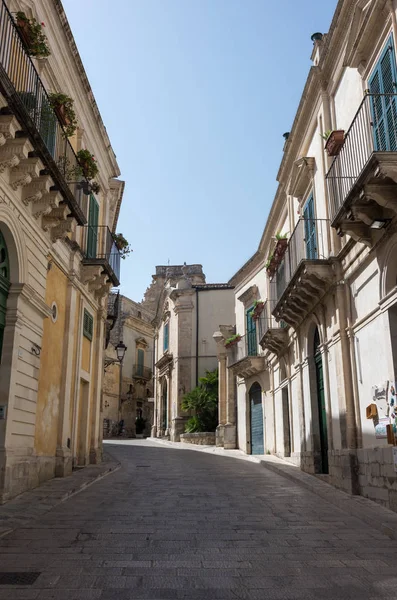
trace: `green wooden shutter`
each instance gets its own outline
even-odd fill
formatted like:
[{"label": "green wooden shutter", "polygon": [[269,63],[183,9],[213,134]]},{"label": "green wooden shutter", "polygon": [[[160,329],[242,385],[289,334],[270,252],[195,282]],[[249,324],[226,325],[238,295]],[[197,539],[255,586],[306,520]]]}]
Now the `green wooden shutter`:
[{"label": "green wooden shutter", "polygon": [[385,48],[369,80],[369,92],[376,95],[371,97],[371,114],[373,127],[374,149],[377,151],[397,151],[397,108],[396,95],[397,69],[396,60],[392,36],[390,36]]},{"label": "green wooden shutter", "polygon": [[138,349],[137,354],[137,375],[139,376],[143,376],[144,370],[144,354],[145,354],[143,349]]},{"label": "green wooden shutter", "polygon": [[83,335],[90,340],[92,340],[93,336],[93,316],[85,309],[84,308],[83,325]]},{"label": "green wooden shutter", "polygon": [[246,332],[247,348],[247,352],[248,356],[257,356],[257,346],[256,327],[255,322],[252,317],[251,313],[254,307],[252,307],[246,311]]},{"label": "green wooden shutter", "polygon": [[90,196],[89,211],[88,227],[87,242],[87,258],[97,258],[98,234],[99,207],[99,206],[93,194]]},{"label": "green wooden shutter", "polygon": [[312,193],[306,203],[303,213],[305,234],[306,254],[306,259],[318,259],[317,249],[316,228],[316,224],[314,216],[314,200]]},{"label": "green wooden shutter", "polygon": [[169,350],[168,349],[169,345],[169,323],[168,323],[164,325],[164,329],[163,346],[163,351]]},{"label": "green wooden shutter", "polygon": [[57,118],[55,114],[54,110],[50,104],[48,98],[43,96],[42,101],[40,115],[40,133],[43,140],[47,148],[51,155],[55,158],[56,129]]}]

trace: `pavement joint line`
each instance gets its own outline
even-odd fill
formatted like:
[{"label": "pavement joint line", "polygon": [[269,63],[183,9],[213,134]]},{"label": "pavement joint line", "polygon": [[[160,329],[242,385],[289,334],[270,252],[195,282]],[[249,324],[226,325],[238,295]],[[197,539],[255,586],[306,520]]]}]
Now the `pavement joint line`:
[{"label": "pavement joint line", "polygon": [[[104,470],[100,471],[95,477],[91,475],[91,479],[83,481],[76,486],[76,481],[71,481],[71,488],[57,497],[59,490],[53,490],[53,502],[49,502],[47,506],[37,515],[22,518],[17,514],[2,523],[2,519],[1,514],[3,508],[6,513],[8,507],[11,507],[13,501],[20,500],[26,495],[40,491],[40,486],[27,491],[12,499],[8,502],[0,506],[0,539],[8,535],[15,530],[24,526],[30,522],[37,520],[57,506],[76,495],[86,490],[92,485],[109,475],[116,472],[121,468],[121,464],[109,454],[105,463],[99,463],[98,467],[103,466]],[[67,483],[67,478],[54,478],[42,483],[51,486],[51,483],[62,481]],[[51,488],[47,495],[42,498],[43,504],[49,497],[51,500]],[[1,525],[6,526],[11,525],[6,529],[2,530]],[[26,514],[25,509],[21,507],[20,512]],[[84,474],[84,469],[76,473],[80,473]],[[73,472],[70,478],[73,479]]]},{"label": "pavement joint line", "polygon": [[304,472],[296,465],[273,455],[260,455],[256,456],[244,454],[242,450],[227,450],[213,446],[196,446],[192,444],[162,440],[155,438],[148,438],[148,441],[167,446],[172,448],[205,452],[220,456],[224,456],[254,462],[271,471],[293,482],[310,491],[351,516],[355,516],[365,523],[393,540],[397,540],[397,513],[360,495],[352,495],[335,487],[328,483],[319,479],[314,475]]}]

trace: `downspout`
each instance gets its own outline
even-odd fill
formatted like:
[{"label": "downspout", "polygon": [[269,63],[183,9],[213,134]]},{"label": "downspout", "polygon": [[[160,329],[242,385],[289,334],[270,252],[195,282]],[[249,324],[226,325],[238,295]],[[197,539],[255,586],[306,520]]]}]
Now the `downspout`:
[{"label": "downspout", "polygon": [[196,290],[196,355],[195,366],[196,382],[195,384],[197,388],[199,382],[198,379],[199,357],[198,358],[199,346],[199,291],[197,287]]}]

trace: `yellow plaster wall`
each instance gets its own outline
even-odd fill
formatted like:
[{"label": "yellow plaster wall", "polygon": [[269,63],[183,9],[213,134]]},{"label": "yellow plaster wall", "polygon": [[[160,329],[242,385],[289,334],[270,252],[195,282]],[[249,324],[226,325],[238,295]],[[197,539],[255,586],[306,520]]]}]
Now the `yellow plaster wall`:
[{"label": "yellow plaster wall", "polygon": [[[89,339],[84,336],[83,337],[82,350],[82,354],[81,365],[82,369],[86,371],[86,372],[90,372],[90,365],[91,349],[92,343]],[[81,335],[83,335],[82,333],[81,331]],[[94,326],[95,328],[95,323]]]},{"label": "yellow plaster wall", "polygon": [[65,275],[53,262],[52,267],[47,273],[46,302],[49,307],[54,301],[57,306],[57,319],[55,323],[49,318],[45,319],[41,354],[36,419],[35,446],[37,455],[54,456],[56,451],[60,400],[62,377],[63,351],[63,341],[65,333],[67,290],[68,281]]}]

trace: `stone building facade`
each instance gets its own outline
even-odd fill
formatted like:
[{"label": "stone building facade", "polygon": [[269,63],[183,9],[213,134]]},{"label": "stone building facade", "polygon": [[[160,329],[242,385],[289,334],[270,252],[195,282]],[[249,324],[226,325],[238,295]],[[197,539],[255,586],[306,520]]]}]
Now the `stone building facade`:
[{"label": "stone building facade", "polygon": [[[107,297],[110,287],[119,285],[119,250],[114,246],[112,234],[115,230],[125,183],[116,179],[120,172],[61,3],[57,0],[1,0],[0,5],[1,48],[0,56],[0,503],[52,477],[70,474],[74,467],[101,460],[101,395],[105,322],[107,315]],[[16,11],[24,11],[26,19],[34,18],[45,25],[49,57],[36,58],[21,25],[16,22]],[[49,96],[50,92],[66,94],[73,99],[77,120],[77,131],[67,138],[65,121],[56,111]],[[99,170],[95,192],[76,155],[80,149],[88,149],[95,157]]]},{"label": "stone building facade", "polygon": [[[396,56],[397,30],[396,2],[339,0],[328,34],[313,34],[312,64],[291,130],[286,136],[284,151],[277,177],[279,184],[258,249],[229,282],[235,289],[235,320],[230,323],[242,337],[239,349],[226,350],[223,343],[230,329],[217,336],[220,368],[226,360],[229,375],[222,390],[221,408],[231,401],[230,415],[236,409],[238,416],[238,447],[249,453],[271,452],[298,465],[307,472],[321,474],[339,488],[363,495],[397,511],[397,479],[386,431],[396,424],[396,393],[397,237],[396,230],[397,135]],[[227,418],[220,414],[220,423],[226,424]]]},{"label": "stone building facade", "polygon": [[233,287],[227,284],[207,284],[201,265],[184,265],[182,266],[158,266],[152,284],[146,293],[145,300],[156,306],[156,314],[154,322],[156,328],[155,341],[155,409],[152,436],[169,437],[173,441],[179,441],[188,416],[181,408],[182,397],[197,385],[199,379],[208,370],[217,368],[217,354],[216,343],[213,337],[214,328],[223,320],[227,323],[233,318]]},{"label": "stone building facade", "polygon": [[[135,427],[136,417],[142,417],[146,422],[144,435],[149,436],[153,422],[153,373],[155,328],[152,322],[154,315],[144,304],[135,302],[124,296],[112,293],[109,298],[109,307],[108,314],[116,313],[116,318],[109,336],[109,341],[105,354],[105,373],[103,385],[103,402],[104,436],[109,437],[117,432],[117,426],[120,420],[124,421],[125,436],[135,437],[136,433]],[[117,361],[115,347],[122,340],[127,348],[122,365]]]}]

